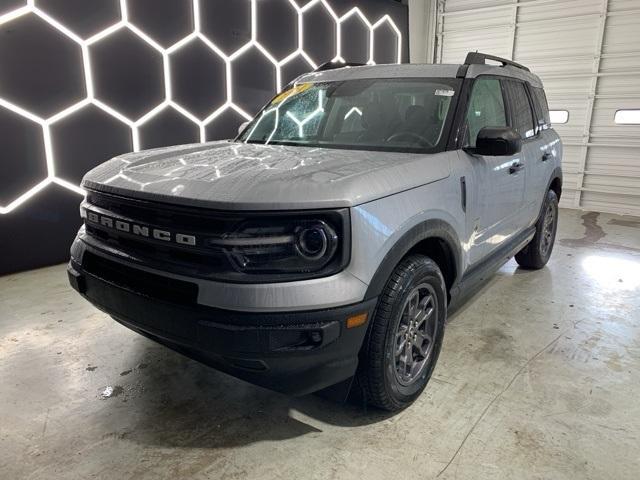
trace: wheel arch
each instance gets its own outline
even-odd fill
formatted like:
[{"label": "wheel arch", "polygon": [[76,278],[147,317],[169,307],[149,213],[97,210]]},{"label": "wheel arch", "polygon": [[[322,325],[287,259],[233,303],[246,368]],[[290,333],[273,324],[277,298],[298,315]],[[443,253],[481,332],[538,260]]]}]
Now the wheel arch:
[{"label": "wheel arch", "polygon": [[539,214],[536,218],[540,218],[543,212],[544,204],[544,199],[549,191],[549,190],[553,190],[556,194],[559,202],[561,196],[562,190],[562,170],[560,166],[557,166],[553,171],[549,178],[546,188],[543,193],[543,201],[541,202]]},{"label": "wheel arch", "polygon": [[549,180],[545,193],[550,190],[553,190],[556,194],[559,201],[562,193],[562,171],[560,167],[556,167],[552,173]]},{"label": "wheel arch", "polygon": [[447,222],[437,219],[429,219],[413,227],[400,238],[387,253],[374,274],[366,292],[365,299],[373,298],[381,294],[395,267],[408,255],[418,253],[428,256],[439,266],[445,280],[448,298],[450,297],[451,289],[459,279],[461,268],[461,258],[460,243],[456,232]]}]

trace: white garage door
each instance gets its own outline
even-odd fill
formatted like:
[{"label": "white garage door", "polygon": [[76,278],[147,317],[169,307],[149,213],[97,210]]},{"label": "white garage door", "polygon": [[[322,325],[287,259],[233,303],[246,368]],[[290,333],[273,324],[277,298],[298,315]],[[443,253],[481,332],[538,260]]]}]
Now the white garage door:
[{"label": "white garage door", "polygon": [[598,211],[640,215],[640,0],[439,0],[437,15],[437,36],[435,60],[441,63],[462,63],[467,52],[476,50],[512,59],[529,67],[542,78],[547,93],[550,109],[556,111],[552,119],[565,144],[563,197],[560,205]]}]

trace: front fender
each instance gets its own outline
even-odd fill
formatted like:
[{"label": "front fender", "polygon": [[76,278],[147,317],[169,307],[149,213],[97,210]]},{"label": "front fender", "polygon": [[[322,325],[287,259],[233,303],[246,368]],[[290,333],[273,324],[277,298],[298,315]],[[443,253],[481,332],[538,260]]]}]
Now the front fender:
[{"label": "front fender", "polygon": [[[365,299],[379,294],[393,269],[412,247],[422,240],[432,237],[441,238],[455,255],[455,269],[457,274],[462,271],[464,262],[464,253],[461,249],[460,239],[464,237],[464,213],[461,208],[459,187],[452,179],[447,179],[351,208],[352,227],[352,256],[348,270],[368,286]],[[437,208],[442,205],[456,207],[451,209]]]},{"label": "front fender", "polygon": [[374,274],[368,287],[365,295],[365,299],[373,298],[380,295],[386,283],[394,269],[407,254],[411,249],[424,240],[432,238],[436,238],[445,242],[454,258],[453,261],[455,268],[456,277],[453,281],[454,285],[458,279],[462,263],[461,258],[460,243],[456,233],[452,226],[443,220],[435,219],[430,219],[416,225],[408,231],[403,234],[401,238],[397,240],[387,253]]}]

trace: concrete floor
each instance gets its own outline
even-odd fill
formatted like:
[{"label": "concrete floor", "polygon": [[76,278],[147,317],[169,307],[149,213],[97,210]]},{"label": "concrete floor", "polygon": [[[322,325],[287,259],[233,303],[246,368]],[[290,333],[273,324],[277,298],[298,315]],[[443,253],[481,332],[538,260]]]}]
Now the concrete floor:
[{"label": "concrete floor", "polygon": [[431,383],[415,405],[395,416],[329,402],[314,396],[293,399],[241,382],[191,361],[123,328],[89,305],[68,287],[63,265],[0,278],[0,478],[66,478],[221,478],[410,479],[443,478],[638,479],[640,470],[640,218],[562,210],[556,248],[548,267],[538,272],[522,271],[511,260],[467,305],[450,319],[440,360]]}]

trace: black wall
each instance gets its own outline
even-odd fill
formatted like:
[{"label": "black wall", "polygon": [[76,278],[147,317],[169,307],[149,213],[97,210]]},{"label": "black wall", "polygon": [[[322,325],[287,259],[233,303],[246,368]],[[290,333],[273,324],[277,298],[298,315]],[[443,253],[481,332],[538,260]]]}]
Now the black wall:
[{"label": "black wall", "polygon": [[[80,224],[78,206],[82,198],[77,187],[85,172],[113,156],[128,151],[175,144],[222,139],[234,136],[243,118],[242,111],[252,115],[278,90],[276,69],[271,60],[255,46],[236,56],[232,55],[252,40],[252,10],[250,0],[199,0],[199,15],[192,0],[127,0],[126,19],[131,28],[109,29],[124,19],[119,0],[35,0],[35,6],[20,11],[26,1],[0,0],[0,274],[62,262],[68,259],[68,248]],[[255,17],[256,41],[279,63],[300,47],[318,65],[337,55],[337,23],[323,3],[316,2],[303,14],[302,45],[298,41],[298,16],[288,0],[256,0]],[[402,34],[400,60],[397,56],[397,35],[387,22],[375,30],[375,63],[391,63],[408,60],[408,8],[393,0],[326,0],[338,18],[357,6],[372,24],[388,14]],[[346,61],[366,62],[369,57],[369,30],[358,15],[352,15],[342,23],[341,55]],[[312,67],[300,54],[281,67],[280,87]],[[198,16],[201,34],[211,43],[196,39],[173,51],[170,47],[194,32]],[[223,55],[230,58],[230,87]],[[301,9],[311,0],[296,0]]]}]

